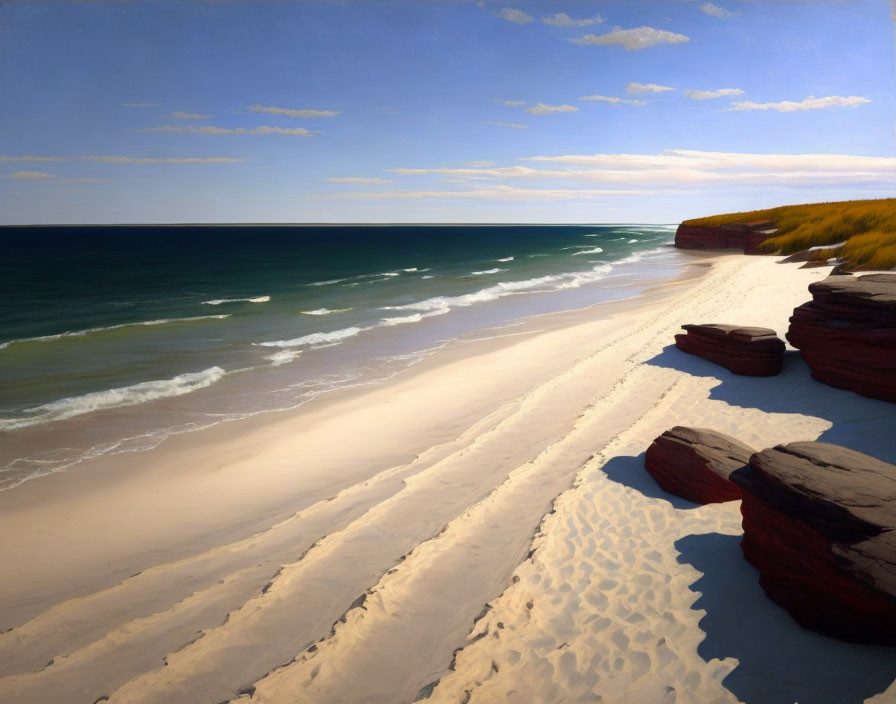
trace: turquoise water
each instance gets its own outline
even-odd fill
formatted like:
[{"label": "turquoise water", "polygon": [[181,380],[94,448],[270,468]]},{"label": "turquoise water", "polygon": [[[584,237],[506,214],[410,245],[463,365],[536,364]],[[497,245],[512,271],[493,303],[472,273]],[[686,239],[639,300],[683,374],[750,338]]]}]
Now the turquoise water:
[{"label": "turquoise water", "polygon": [[3,228],[0,232],[0,279],[5,289],[0,306],[0,489],[75,464],[86,457],[150,448],[169,435],[265,411],[293,407],[329,390],[386,378],[462,334],[513,323],[528,315],[578,307],[635,294],[649,284],[676,274],[682,262],[670,245],[675,229],[666,226],[600,225],[594,226],[170,226]]}]

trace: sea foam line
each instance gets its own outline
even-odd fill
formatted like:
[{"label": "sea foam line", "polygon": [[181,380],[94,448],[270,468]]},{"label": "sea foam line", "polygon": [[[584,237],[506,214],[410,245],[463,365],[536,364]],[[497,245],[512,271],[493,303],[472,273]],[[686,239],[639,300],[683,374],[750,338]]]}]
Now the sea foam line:
[{"label": "sea foam line", "polygon": [[341,313],[346,312],[353,310],[353,308],[349,307],[348,308],[334,309],[321,308],[312,310],[304,311],[299,312],[304,315],[319,316]]},{"label": "sea foam line", "polygon": [[199,372],[180,374],[170,379],[147,381],[127,386],[92,392],[79,396],[65,398],[23,410],[30,417],[0,419],[0,430],[7,431],[70,418],[99,410],[135,405],[154,400],[183,395],[211,385],[224,377],[226,373],[222,368],[215,366]]},{"label": "sea foam line", "polygon": [[242,302],[257,303],[262,303],[269,302],[271,298],[268,294],[263,296],[243,298],[221,299],[215,299],[202,302],[208,305],[218,306],[217,305]]},{"label": "sea foam line", "polygon": [[154,326],[175,323],[215,319],[225,319],[231,317],[229,313],[214,315],[164,319],[119,324],[110,326],[90,328],[76,331],[68,331],[56,334],[9,340],[0,344],[0,350],[14,344],[41,342],[48,342],[73,337],[80,337],[92,334],[131,327],[146,326]]}]

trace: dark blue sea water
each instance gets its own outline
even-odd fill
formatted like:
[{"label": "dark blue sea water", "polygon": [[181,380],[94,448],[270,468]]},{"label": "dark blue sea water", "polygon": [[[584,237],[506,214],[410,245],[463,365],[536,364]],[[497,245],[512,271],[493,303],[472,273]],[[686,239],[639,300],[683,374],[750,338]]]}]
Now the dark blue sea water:
[{"label": "dark blue sea water", "polygon": [[677,274],[683,263],[671,245],[674,229],[666,226],[145,226],[0,228],[0,489],[102,454],[150,448],[171,434],[269,410],[294,407],[326,391],[355,384],[374,383],[407,367],[458,336],[513,323],[524,317],[635,295],[646,286]]}]

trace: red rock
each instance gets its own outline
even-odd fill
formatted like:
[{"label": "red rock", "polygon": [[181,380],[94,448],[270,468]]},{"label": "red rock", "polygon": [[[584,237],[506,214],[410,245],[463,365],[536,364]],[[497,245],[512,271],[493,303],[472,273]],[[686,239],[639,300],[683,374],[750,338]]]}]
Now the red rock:
[{"label": "red rock", "polygon": [[733,438],[709,429],[676,426],[657,437],[647,450],[645,457],[645,468],[664,490],[675,495],[700,504],[724,502],[742,498],[740,488],[729,480],[731,473],[746,466],[753,449]]},{"label": "red rock", "polygon": [[708,324],[698,325],[688,324],[682,326],[687,334],[677,334],[675,338],[677,347],[685,352],[699,356],[724,367],[737,374],[752,376],[771,376],[779,374],[782,368],[785,343],[776,336],[775,331],[767,328],[737,326],[722,324]]},{"label": "red rock", "polygon": [[675,247],[686,249],[735,249],[740,250],[747,254],[756,254],[758,245],[776,233],[774,222],[768,221],[760,221],[751,223],[745,223],[717,226],[680,224],[677,230],[675,240]]},{"label": "red rock", "polygon": [[786,338],[799,352],[810,368],[813,378],[835,387],[847,389],[866,396],[896,402],[896,274],[874,274],[861,276],[831,276],[808,287],[814,299],[795,309]]},{"label": "red rock", "polygon": [[770,598],[787,610],[795,620],[807,628],[852,641],[896,644],[896,466],[846,448],[819,442],[797,442],[753,454],[747,468],[733,472],[730,479],[741,487],[744,535],[742,546],[745,558],[760,570],[760,583]]}]

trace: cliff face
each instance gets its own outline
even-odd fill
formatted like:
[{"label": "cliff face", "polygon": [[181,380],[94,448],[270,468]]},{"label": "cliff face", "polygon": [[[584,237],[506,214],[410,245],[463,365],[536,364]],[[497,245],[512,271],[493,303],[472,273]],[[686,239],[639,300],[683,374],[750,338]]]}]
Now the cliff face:
[{"label": "cliff face", "polygon": [[730,478],[741,487],[744,536],[742,544],[744,555],[760,572],[760,584],[772,600],[784,607],[801,626],[851,641],[896,644],[896,466],[846,448],[820,442],[799,442],[782,445],[752,455],[747,468],[734,472]]},{"label": "cliff face", "polygon": [[677,230],[675,240],[675,247],[686,249],[736,249],[748,254],[755,254],[759,244],[775,233],[775,224],[770,221],[759,221],[759,222],[717,226],[680,224]]},{"label": "cliff face", "polygon": [[809,286],[814,299],[795,309],[786,337],[789,342],[799,350],[816,380],[870,397],[896,402],[896,274],[875,274],[862,276],[833,276]]}]

